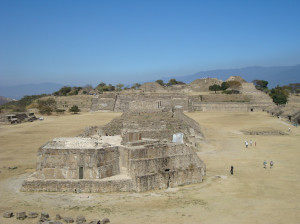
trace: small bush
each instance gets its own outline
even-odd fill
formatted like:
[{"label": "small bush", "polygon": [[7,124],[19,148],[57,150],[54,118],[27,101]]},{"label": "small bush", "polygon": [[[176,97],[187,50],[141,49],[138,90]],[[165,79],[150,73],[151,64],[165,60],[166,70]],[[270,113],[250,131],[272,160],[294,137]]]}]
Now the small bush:
[{"label": "small bush", "polygon": [[54,112],[62,114],[66,111],[63,109],[56,109],[56,111]]},{"label": "small bush", "polygon": [[69,110],[69,112],[71,112],[75,114],[78,114],[76,113],[80,112],[80,110],[77,105],[73,105]]}]

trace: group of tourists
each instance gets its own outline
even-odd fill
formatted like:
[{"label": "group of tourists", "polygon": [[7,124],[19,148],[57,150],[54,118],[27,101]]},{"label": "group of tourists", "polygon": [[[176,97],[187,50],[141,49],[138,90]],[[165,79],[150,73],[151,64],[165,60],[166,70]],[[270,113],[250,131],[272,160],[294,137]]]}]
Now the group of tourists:
[{"label": "group of tourists", "polygon": [[[246,140],[245,141],[245,147],[248,148],[249,144],[252,148],[253,143],[251,139],[249,142]],[[256,147],[256,142],[254,142],[254,146]]]},{"label": "group of tourists", "polygon": [[[263,165],[265,169],[267,168],[267,164],[266,160],[264,160]],[[270,170],[274,165],[274,163],[271,159],[270,164]]]},{"label": "group of tourists", "polygon": [[[267,162],[268,161],[264,160],[263,165],[263,166],[266,170],[267,166]],[[271,160],[269,164],[270,164],[270,169],[272,169],[274,165],[274,162]],[[233,175],[233,172],[234,168],[232,165],[230,169],[230,174]]]}]

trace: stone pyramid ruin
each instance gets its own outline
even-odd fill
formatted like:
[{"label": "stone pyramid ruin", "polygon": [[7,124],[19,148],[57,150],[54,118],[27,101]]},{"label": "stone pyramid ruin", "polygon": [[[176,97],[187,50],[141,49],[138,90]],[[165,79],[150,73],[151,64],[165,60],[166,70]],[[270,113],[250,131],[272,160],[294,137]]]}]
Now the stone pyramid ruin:
[{"label": "stone pyramid ruin", "polygon": [[199,125],[181,112],[158,112],[146,113],[125,113],[119,118],[115,119],[103,127],[89,127],[81,137],[67,138],[56,138],[42,146],[38,151],[37,168],[35,173],[25,180],[22,186],[22,191],[84,192],[109,192],[132,191],[139,192],[160,189],[201,182],[206,170],[205,164],[199,158],[195,152],[195,148],[199,145],[204,138]]}]

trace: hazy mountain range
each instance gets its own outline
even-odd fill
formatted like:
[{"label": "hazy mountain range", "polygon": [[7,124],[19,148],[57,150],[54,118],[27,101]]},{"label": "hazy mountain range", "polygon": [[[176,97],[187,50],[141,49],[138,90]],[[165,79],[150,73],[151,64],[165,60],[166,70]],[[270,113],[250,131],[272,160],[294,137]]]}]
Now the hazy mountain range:
[{"label": "hazy mountain range", "polygon": [[10,86],[0,86],[0,96],[3,96],[18,100],[24,96],[27,95],[32,95],[47,94],[52,93],[60,89],[63,85],[55,83],[42,83],[40,84],[29,84]]},{"label": "hazy mountain range", "polygon": [[236,69],[223,69],[215,70],[203,71],[190,75],[174,77],[167,77],[163,78],[164,82],[168,82],[170,78],[175,78],[179,81],[182,81],[186,83],[190,83],[196,79],[207,77],[220,79],[224,81],[228,79],[231,76],[240,76],[246,80],[246,81],[251,82],[256,79],[261,80],[265,80],[269,82],[268,88],[272,88],[278,85],[283,86],[281,85],[286,85],[292,83],[300,83],[300,64],[293,66],[284,66],[264,67],[258,66],[248,67]]},{"label": "hazy mountain range", "polygon": [[[293,66],[286,66],[264,67],[257,66],[234,69],[222,69],[205,71],[201,71],[197,73],[190,75],[179,76],[173,77],[166,77],[162,78],[164,82],[168,82],[171,78],[175,78],[179,81],[182,81],[186,83],[190,83],[196,79],[207,77],[216,78],[220,79],[224,81],[231,76],[239,76],[243,77],[246,81],[251,82],[256,79],[267,80],[269,83],[269,88],[275,87],[277,85],[286,85],[292,83],[300,83],[300,64]],[[14,99],[19,99],[26,95],[33,95],[46,93],[47,94],[52,93],[60,89],[63,85],[55,83],[43,83],[39,84],[28,84],[12,86],[0,86],[0,96],[8,97]]]}]

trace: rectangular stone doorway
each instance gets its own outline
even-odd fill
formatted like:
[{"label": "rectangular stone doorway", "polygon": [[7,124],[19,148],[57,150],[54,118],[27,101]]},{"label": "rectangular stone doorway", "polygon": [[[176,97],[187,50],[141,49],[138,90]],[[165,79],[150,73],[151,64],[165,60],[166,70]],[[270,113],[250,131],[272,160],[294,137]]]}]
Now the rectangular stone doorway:
[{"label": "rectangular stone doorway", "polygon": [[79,167],[79,179],[83,179],[83,167]]}]

